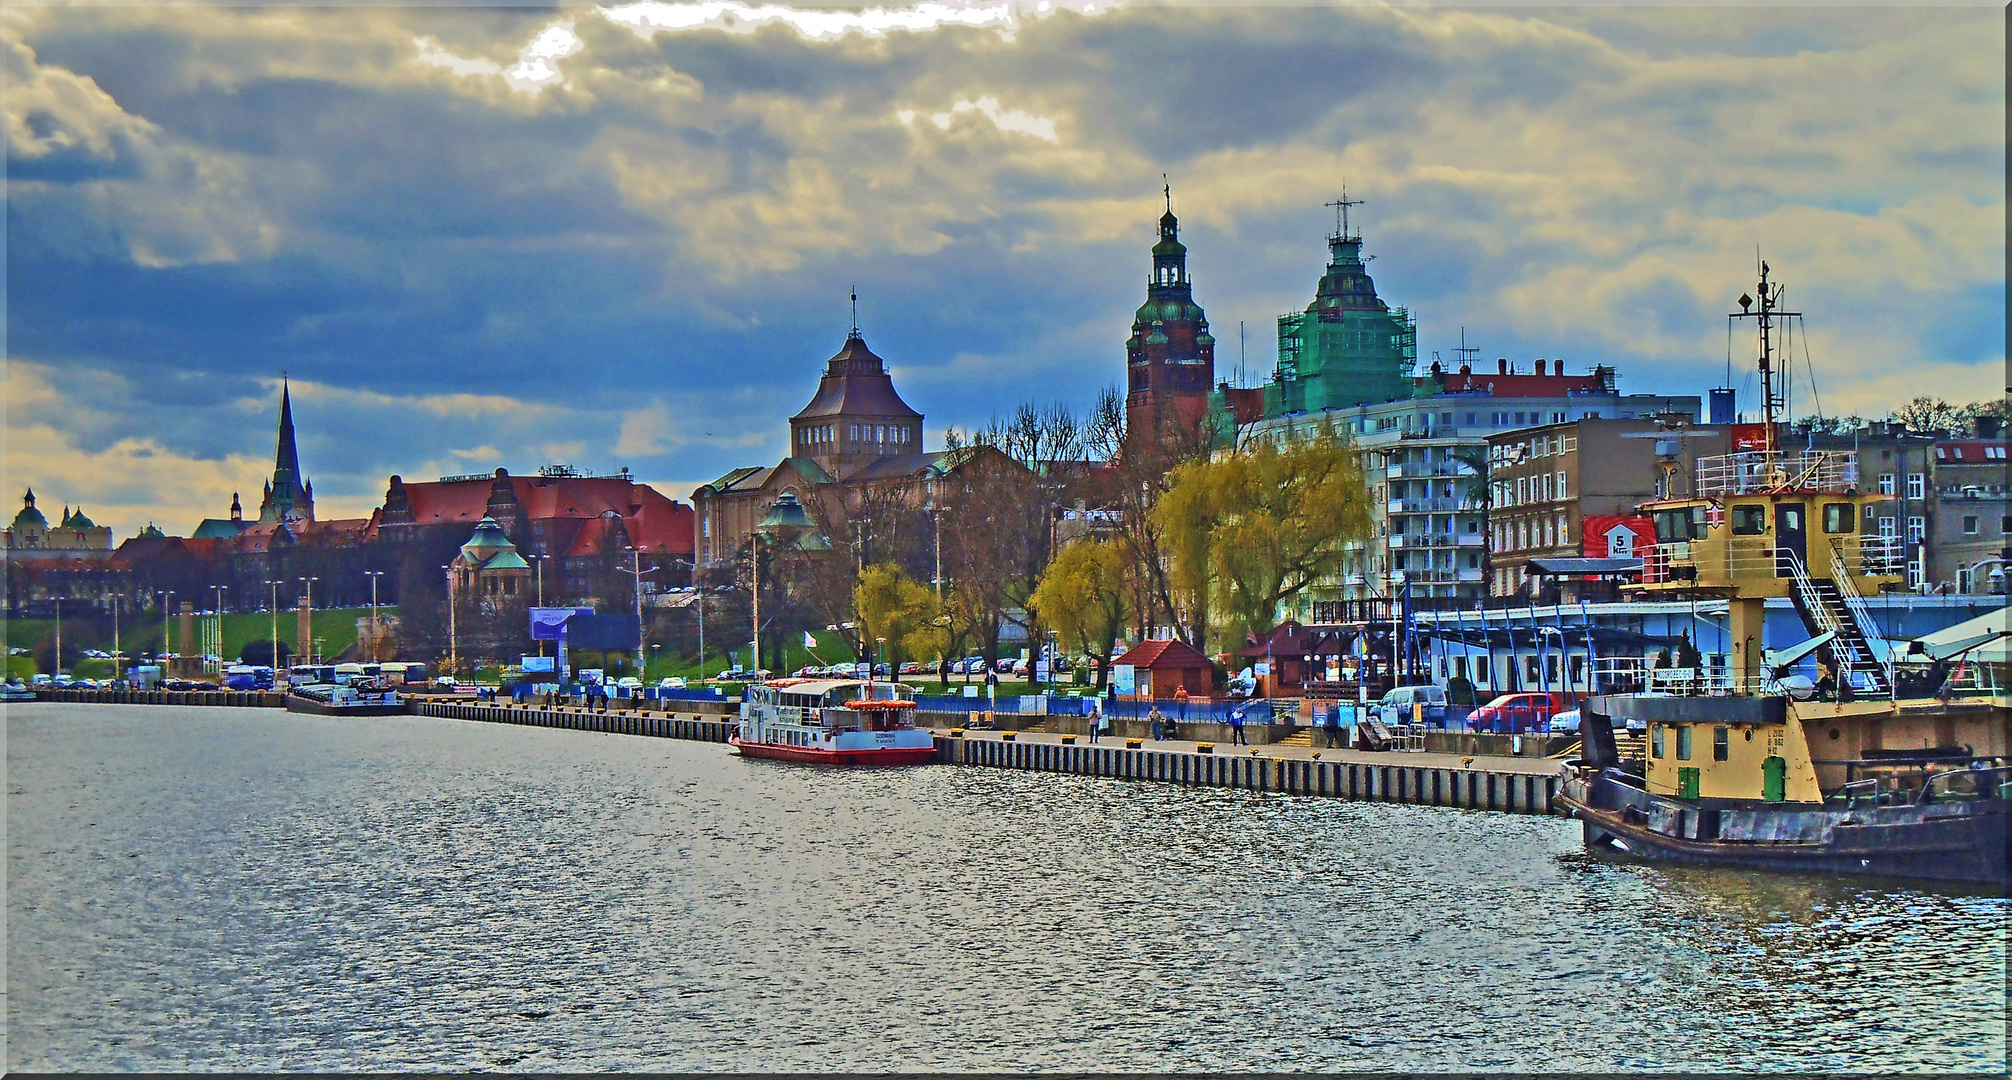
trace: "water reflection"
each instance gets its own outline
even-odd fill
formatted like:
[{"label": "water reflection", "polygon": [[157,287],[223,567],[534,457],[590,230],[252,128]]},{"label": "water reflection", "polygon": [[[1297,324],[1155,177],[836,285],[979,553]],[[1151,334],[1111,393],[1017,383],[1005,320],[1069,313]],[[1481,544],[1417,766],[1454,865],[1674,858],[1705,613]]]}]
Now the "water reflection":
[{"label": "water reflection", "polygon": [[820,771],[732,758],[716,746],[417,719],[340,721],[241,711],[37,706],[9,713],[10,1068],[1177,1069],[2002,1069],[2006,903],[1993,898],[1604,862],[1586,856],[1566,821],[941,767],[882,773]]}]

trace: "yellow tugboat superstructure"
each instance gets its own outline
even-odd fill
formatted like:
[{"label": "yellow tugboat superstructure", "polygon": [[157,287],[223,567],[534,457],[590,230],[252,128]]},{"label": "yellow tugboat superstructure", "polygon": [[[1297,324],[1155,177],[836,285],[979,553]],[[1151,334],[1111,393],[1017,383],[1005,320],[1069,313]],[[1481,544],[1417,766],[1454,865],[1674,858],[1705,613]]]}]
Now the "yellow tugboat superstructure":
[{"label": "yellow tugboat superstructure", "polygon": [[[2007,803],[2012,797],[2012,713],[2003,697],[1957,699],[1937,656],[1929,685],[1902,687],[1903,674],[1863,599],[1902,584],[1896,539],[1866,534],[1870,507],[1892,496],[1862,490],[1854,453],[1783,449],[1771,343],[1781,291],[1761,265],[1759,310],[1743,295],[1739,317],[1759,320],[1763,422],[1739,451],[1699,461],[1690,494],[1643,503],[1639,511],[1654,522],[1657,542],[1645,555],[1639,595],[1710,597],[1727,602],[1730,648],[1726,672],[1668,672],[1653,685],[1672,692],[1594,697],[1583,712],[1584,755],[1562,801],[1584,823],[1587,844],[1671,861],[2006,884]],[[1790,600],[1810,637],[1789,649],[1769,649],[1762,634],[1768,600]],[[1622,762],[1612,725],[1626,719],[1646,728],[1646,748],[1640,762]],[[1812,655],[1818,659],[1819,679],[1791,673]]]}]

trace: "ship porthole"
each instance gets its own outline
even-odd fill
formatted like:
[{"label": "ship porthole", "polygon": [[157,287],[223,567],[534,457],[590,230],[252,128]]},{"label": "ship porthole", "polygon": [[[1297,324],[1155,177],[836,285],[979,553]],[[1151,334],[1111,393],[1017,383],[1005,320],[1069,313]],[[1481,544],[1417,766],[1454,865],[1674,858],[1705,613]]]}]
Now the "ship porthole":
[{"label": "ship porthole", "polygon": [[1753,734],[1753,730],[1750,728],[1744,730],[1743,734],[1745,741],[1752,742]]},{"label": "ship porthole", "polygon": [[1833,740],[1837,740],[1841,737],[1840,730],[1836,728],[1829,729],[1829,738]]}]

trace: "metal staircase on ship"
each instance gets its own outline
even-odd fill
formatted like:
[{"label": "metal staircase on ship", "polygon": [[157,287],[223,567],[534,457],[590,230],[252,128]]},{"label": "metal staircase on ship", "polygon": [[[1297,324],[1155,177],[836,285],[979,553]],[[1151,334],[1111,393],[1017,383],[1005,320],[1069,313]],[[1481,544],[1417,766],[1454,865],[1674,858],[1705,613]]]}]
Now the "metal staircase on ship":
[{"label": "metal staircase on ship", "polygon": [[1830,557],[1832,577],[1813,577],[1800,559],[1786,552],[1782,556],[1792,564],[1794,587],[1790,592],[1792,603],[1810,635],[1834,634],[1829,644],[1837,667],[1836,676],[1841,684],[1849,680],[1862,691],[1875,696],[1886,696],[1891,688],[1890,672],[1871,644],[1878,628],[1856,587],[1841,552],[1833,548]]}]

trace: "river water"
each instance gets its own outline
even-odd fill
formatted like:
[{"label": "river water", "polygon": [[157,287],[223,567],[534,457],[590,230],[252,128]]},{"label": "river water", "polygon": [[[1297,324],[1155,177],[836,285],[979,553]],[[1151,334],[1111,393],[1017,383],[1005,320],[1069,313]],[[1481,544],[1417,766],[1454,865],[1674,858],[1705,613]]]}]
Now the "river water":
[{"label": "river water", "polygon": [[639,1070],[2004,1070],[2008,903],[1991,897],[1723,872],[1680,871],[1590,860],[1564,820],[1170,787],[943,765],[873,773],[742,761],[716,745],[416,718],[324,719],[263,710],[33,704],[7,709],[7,1065],[11,1070],[550,1069]]}]

